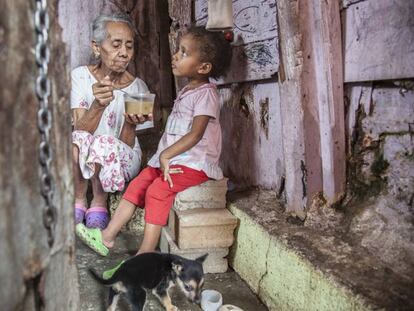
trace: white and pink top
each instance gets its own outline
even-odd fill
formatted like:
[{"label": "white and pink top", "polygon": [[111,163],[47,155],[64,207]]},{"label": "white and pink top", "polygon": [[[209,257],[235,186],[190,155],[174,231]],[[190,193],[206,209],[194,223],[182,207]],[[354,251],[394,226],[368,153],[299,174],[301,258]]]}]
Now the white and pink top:
[{"label": "white and pink top", "polygon": [[149,160],[148,165],[154,167],[160,167],[159,158],[160,153],[168,147],[172,145],[191,130],[192,123],[194,117],[202,115],[210,116],[210,119],[202,139],[193,147],[189,150],[169,160],[171,165],[183,165],[198,170],[204,171],[209,178],[216,179],[223,179],[223,174],[219,164],[219,159],[221,151],[222,139],[221,129],[219,121],[220,111],[220,102],[216,86],[210,82],[194,89],[189,89],[185,87],[180,91],[175,102],[171,113],[167,121],[164,133],[160,140],[156,154]]},{"label": "white and pink top", "polygon": [[[120,191],[124,189],[126,182],[130,180],[138,174],[141,162],[141,150],[137,137],[135,140],[135,144],[132,148],[119,139],[124,122],[124,104],[123,93],[118,90],[114,90],[114,98],[105,109],[95,132],[91,133],[84,131],[77,130],[72,133],[72,142],[79,148],[79,163],[82,176],[86,179],[90,179],[95,173],[97,164],[101,166],[99,173],[99,179],[105,192],[111,192]],[[71,109],[80,108],[88,110],[94,100],[92,85],[98,81],[95,78],[86,66],[82,66],[73,70],[71,76],[72,85],[71,94]],[[148,89],[145,83],[137,77],[131,84],[122,90],[132,93],[147,93]]]}]

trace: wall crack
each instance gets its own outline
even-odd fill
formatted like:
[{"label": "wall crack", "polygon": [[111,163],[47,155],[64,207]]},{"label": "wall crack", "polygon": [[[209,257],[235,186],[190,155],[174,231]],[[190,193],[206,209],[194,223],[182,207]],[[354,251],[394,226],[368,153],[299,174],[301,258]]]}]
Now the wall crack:
[{"label": "wall crack", "polygon": [[268,258],[270,250],[271,239],[269,239],[269,241],[266,253],[266,261],[265,266],[266,268],[264,273],[261,277],[258,283],[258,292],[257,294],[260,298],[261,296],[261,290],[262,286],[261,285],[264,279],[268,273]]}]

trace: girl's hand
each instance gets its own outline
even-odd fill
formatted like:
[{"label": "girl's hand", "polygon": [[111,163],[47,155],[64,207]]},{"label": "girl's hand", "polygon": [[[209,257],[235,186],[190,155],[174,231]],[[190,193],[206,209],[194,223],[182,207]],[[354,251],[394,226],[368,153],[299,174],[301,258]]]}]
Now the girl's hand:
[{"label": "girl's hand", "polygon": [[163,173],[164,177],[164,181],[167,181],[171,189],[173,187],[173,183],[170,174],[176,174],[183,173],[183,170],[180,168],[170,168],[169,165],[169,159],[164,156],[162,152],[160,155],[159,162],[160,160],[160,168]]},{"label": "girl's hand", "polygon": [[130,114],[124,113],[125,121],[130,124],[134,125],[141,124],[147,121],[151,121],[153,120],[153,116],[154,115],[150,114],[147,116],[145,116],[141,114]]},{"label": "girl's hand", "polygon": [[93,94],[95,98],[95,100],[99,106],[104,107],[108,106],[110,102],[114,99],[113,92],[113,84],[111,81],[109,76],[105,76],[103,80],[99,81],[92,85]]}]

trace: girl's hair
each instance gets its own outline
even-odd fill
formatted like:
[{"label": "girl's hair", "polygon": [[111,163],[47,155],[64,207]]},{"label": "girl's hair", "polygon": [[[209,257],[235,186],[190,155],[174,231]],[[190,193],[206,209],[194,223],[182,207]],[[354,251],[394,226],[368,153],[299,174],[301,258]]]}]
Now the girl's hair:
[{"label": "girl's hair", "polygon": [[203,27],[193,26],[186,33],[186,35],[190,35],[197,42],[199,46],[198,47],[201,59],[199,59],[203,62],[210,62],[212,65],[212,69],[209,76],[213,78],[218,78],[223,75],[227,71],[230,66],[231,59],[232,55],[232,50],[230,42],[225,39],[223,32],[212,32],[207,30]]},{"label": "girl's hair", "polygon": [[107,37],[108,35],[106,27],[107,22],[121,22],[126,23],[134,34],[136,33],[136,32],[135,28],[131,19],[127,14],[121,13],[115,13],[117,14],[105,15],[101,15],[96,18],[93,22],[92,27],[92,40],[94,40],[99,44],[103,42]]}]

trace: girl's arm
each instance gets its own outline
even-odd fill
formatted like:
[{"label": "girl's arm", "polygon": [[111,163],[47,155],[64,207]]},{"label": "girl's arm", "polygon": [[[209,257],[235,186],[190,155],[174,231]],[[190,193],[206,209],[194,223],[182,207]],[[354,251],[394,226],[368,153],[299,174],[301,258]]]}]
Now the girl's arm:
[{"label": "girl's arm", "polygon": [[164,180],[168,181],[171,188],[173,185],[171,179],[169,175],[169,160],[174,157],[185,152],[193,147],[202,139],[210,118],[210,116],[202,115],[194,117],[192,125],[190,132],[185,135],[175,143],[161,152],[159,159],[160,163],[160,167],[164,174]]},{"label": "girl's arm", "polygon": [[192,125],[190,132],[186,134],[180,139],[172,145],[167,148],[161,152],[160,156],[160,160],[163,159],[170,159],[189,150],[199,142],[203,136],[206,128],[208,124],[210,117],[208,116],[202,115],[194,117]]}]

